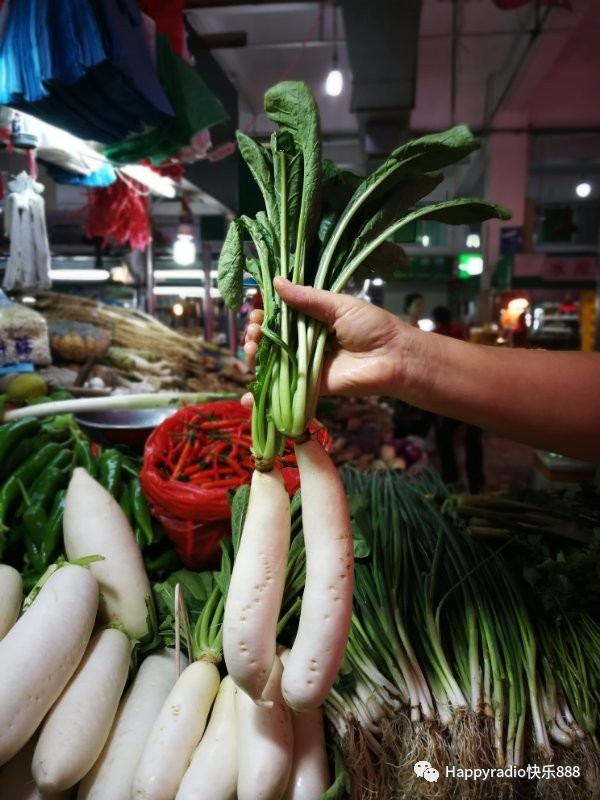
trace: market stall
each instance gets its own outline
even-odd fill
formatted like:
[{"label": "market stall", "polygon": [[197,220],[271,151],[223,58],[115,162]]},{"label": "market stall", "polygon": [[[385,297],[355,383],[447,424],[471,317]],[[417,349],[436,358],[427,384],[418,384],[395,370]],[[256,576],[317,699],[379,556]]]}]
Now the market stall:
[{"label": "market stall", "polygon": [[[276,129],[268,149],[238,130],[237,146],[259,188],[265,209],[230,220],[218,261],[218,293],[233,315],[241,309],[249,276],[260,295],[264,314],[253,372],[228,349],[169,328],[144,311],[50,290],[46,250],[36,272],[22,252],[23,233],[11,234],[10,296],[0,301],[2,400],[0,422],[0,797],[9,800],[301,800],[484,800],[597,798],[600,782],[597,558],[600,500],[593,484],[566,495],[544,490],[473,495],[452,493],[430,467],[422,438],[396,433],[393,407],[376,393],[366,398],[320,397],[329,325],[281,301],[274,282],[279,277],[341,294],[352,276],[397,270],[405,255],[393,238],[401,229],[423,219],[454,225],[506,219],[509,213],[490,201],[470,197],[426,202],[449,168],[479,147],[464,125],[404,143],[367,177],[350,174],[323,157],[317,105],[306,83],[284,80],[265,95],[265,112]],[[18,69],[0,100],[50,119],[76,116],[80,135],[98,134],[107,145],[96,153],[110,166],[145,160],[161,164],[195,143],[199,131],[221,119],[222,109],[161,38],[152,52],[151,85],[140,86],[138,67],[127,58],[127,32],[142,36],[135,3],[106,3],[102,10],[126,15],[119,39],[102,37],[90,9],[79,9],[89,45],[67,82],[57,57],[48,90],[42,74],[26,82]],[[150,241],[143,199],[118,187],[95,197],[93,235],[139,244]],[[91,112],[98,74],[116,83],[115,54],[124,78],[106,120]],[[15,190],[39,206],[32,173]],[[119,420],[111,413],[158,411],[161,417]],[[12,15],[7,22],[24,36],[26,17]],[[211,302],[210,263],[203,297]],[[73,86],[74,110],[62,83]]]}]

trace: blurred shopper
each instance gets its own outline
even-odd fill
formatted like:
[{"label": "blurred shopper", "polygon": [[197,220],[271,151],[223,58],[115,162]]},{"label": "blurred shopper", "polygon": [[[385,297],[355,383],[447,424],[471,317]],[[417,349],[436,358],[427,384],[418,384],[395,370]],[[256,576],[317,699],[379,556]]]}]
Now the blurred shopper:
[{"label": "blurred shopper", "polygon": [[[435,437],[437,450],[440,461],[440,469],[443,481],[448,485],[454,488],[460,488],[460,475],[456,455],[456,437],[459,431],[464,434],[465,466],[469,491],[474,494],[480,493],[484,485],[482,431],[478,426],[467,424],[451,417],[439,416],[435,423]],[[435,325],[433,332],[461,340],[465,340],[462,327],[456,322],[452,321],[450,310],[444,306],[436,306],[432,312]]]}]

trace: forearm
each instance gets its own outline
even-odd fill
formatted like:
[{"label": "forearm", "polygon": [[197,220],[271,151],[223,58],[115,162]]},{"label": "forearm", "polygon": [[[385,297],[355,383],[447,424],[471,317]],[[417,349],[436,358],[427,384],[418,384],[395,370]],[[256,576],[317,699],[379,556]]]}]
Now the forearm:
[{"label": "forearm", "polygon": [[463,420],[532,446],[600,463],[600,354],[500,348],[471,344],[442,336],[416,331],[409,336],[401,368],[404,374],[397,376],[392,392],[406,401],[430,411]]}]

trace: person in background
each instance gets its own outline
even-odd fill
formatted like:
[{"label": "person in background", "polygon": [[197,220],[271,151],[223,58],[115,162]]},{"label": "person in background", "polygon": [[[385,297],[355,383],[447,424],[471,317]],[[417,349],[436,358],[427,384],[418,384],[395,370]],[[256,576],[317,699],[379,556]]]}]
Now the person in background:
[{"label": "person in background", "polygon": [[423,317],[425,306],[425,301],[423,295],[419,293],[411,293],[406,295],[404,303],[404,314],[403,319],[409,324],[414,327],[418,327],[419,320]]},{"label": "person in background", "polygon": [[[453,417],[533,447],[600,464],[600,353],[592,352],[505,348],[476,344],[417,330],[383,309],[346,295],[294,284],[279,276],[274,282],[275,289],[288,305],[327,324],[330,330],[331,346],[324,365],[320,389],[322,394],[356,396],[391,396],[435,413]],[[244,350],[251,366],[261,335],[262,312],[253,311]],[[252,404],[252,395],[245,395],[243,403]]]},{"label": "person in background", "polygon": [[[438,416],[435,423],[435,437],[437,450],[440,461],[440,469],[443,481],[450,486],[456,487],[460,482],[460,475],[456,455],[455,438],[459,429],[464,428],[465,465],[469,492],[473,494],[481,492],[484,484],[482,432],[481,428],[475,425],[464,423],[457,419],[445,416]],[[433,309],[432,315],[435,325],[433,332],[442,335],[465,341],[465,337],[461,326],[452,320],[450,309],[444,306],[438,306]]]}]

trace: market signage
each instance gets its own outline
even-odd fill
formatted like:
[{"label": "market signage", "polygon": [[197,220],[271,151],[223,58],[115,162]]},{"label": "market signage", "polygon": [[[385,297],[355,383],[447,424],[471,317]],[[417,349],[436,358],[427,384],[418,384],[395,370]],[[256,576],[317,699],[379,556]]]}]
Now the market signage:
[{"label": "market signage", "polygon": [[513,277],[535,277],[550,281],[588,282],[596,280],[598,273],[598,265],[596,256],[590,255],[575,256],[550,255],[539,253],[519,253],[514,256],[513,269]]}]

